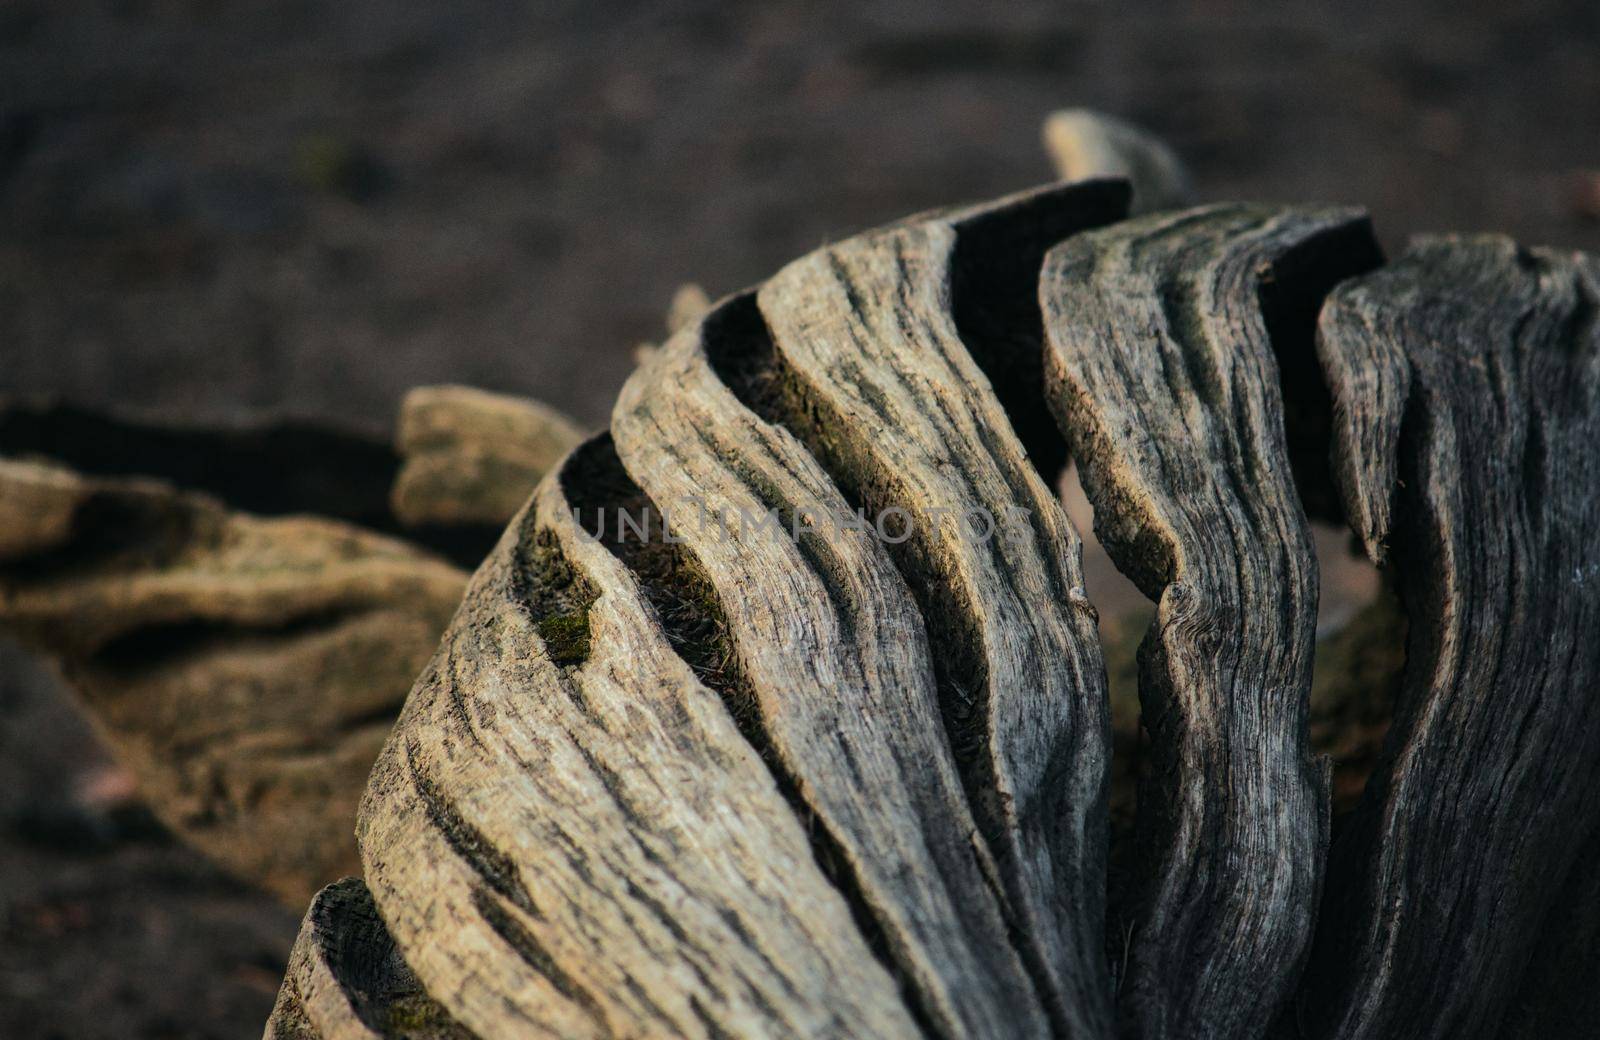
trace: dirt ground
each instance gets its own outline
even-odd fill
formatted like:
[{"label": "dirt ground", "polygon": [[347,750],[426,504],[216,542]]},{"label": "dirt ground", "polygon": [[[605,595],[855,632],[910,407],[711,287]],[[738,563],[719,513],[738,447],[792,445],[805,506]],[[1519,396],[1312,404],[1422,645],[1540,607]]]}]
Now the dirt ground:
[{"label": "dirt ground", "polygon": [[[12,0],[0,6],[0,393],[143,408],[191,420],[276,411],[382,429],[406,386],[446,380],[535,395],[600,424],[641,340],[655,338],[674,286],[695,279],[716,295],[753,282],[818,243],[919,208],[1005,192],[1049,178],[1038,124],[1060,105],[1094,106],[1146,124],[1178,146],[1206,196],[1364,203],[1393,247],[1414,231],[1491,230],[1558,247],[1600,248],[1600,6],[1589,0],[1259,6],[1240,3],[997,3],[946,14],[929,3],[592,3],[150,0]],[[234,1037],[259,1035],[298,916],[220,878],[119,797],[91,736],[52,682],[12,648],[0,645],[0,1037]]]}]

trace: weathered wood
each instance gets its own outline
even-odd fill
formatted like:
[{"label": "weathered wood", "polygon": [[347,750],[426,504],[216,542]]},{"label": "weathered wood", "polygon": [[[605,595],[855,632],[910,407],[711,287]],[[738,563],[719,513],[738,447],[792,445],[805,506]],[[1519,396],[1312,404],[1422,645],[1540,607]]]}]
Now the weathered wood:
[{"label": "weathered wood", "polygon": [[304,517],[258,517],[229,510],[214,499],[149,480],[87,477],[51,463],[0,461],[0,624],[55,662],[84,701],[98,730],[139,781],[142,794],[166,825],[233,873],[300,905],[321,885],[358,867],[351,835],[362,784],[408,689],[460,597],[466,578],[457,568],[411,545],[336,521]]},{"label": "weathered wood", "polygon": [[412,389],[402,403],[397,432],[397,450],[404,461],[391,491],[393,510],[401,522],[412,527],[431,525],[463,526],[475,524],[501,528],[524,503],[541,477],[584,438],[574,421],[537,401],[458,386],[431,386]]},{"label": "weathered wood", "polygon": [[398,946],[429,992],[457,1020],[482,1036],[914,1036],[918,1031],[891,977],[878,963],[852,920],[849,906],[819,870],[803,827],[723,702],[675,651],[638,579],[608,547],[579,528],[572,508],[625,503],[637,498],[603,437],[550,476],[479,572],[435,660],[422,677],[376,769],[363,807],[359,835],[369,886]]},{"label": "weathered wood", "polygon": [[290,955],[285,979],[264,1033],[264,1040],[470,1040],[472,1036],[428,997],[401,958],[376,911],[365,885],[358,878],[347,878],[327,886],[314,896]]},{"label": "weathered wood", "polygon": [[[1595,955],[1569,939],[1594,934],[1592,866],[1579,860],[1600,826],[1600,645],[1600,568],[1593,555],[1600,535],[1600,263],[1587,257],[1521,248],[1500,237],[1424,240],[1393,266],[1339,288],[1322,314],[1320,348],[1336,404],[1335,468],[1353,525],[1375,557],[1392,557],[1411,624],[1407,667],[1389,743],[1355,818],[1336,843],[1304,1020],[1311,1036],[1494,1037],[1543,1005],[1573,1003],[1564,989],[1594,985]],[[1544,964],[1548,978],[1523,974],[1539,949],[1574,950],[1578,963]]]},{"label": "weathered wood", "polygon": [[782,426],[773,386],[772,346],[752,294],[722,302],[701,325],[673,340],[625,386],[612,421],[620,457],[654,502],[671,510],[673,528],[717,598],[717,625],[726,628],[727,651],[709,682],[725,695],[836,868],[835,881],[853,896],[928,1029],[941,1036],[1047,1036],[1048,1019],[1013,943],[943,728],[923,622],[905,582],[867,524],[847,525],[852,507],[800,442]]},{"label": "weathered wood", "polygon": [[[945,722],[979,829],[993,858],[1021,952],[1057,1028],[1079,1035],[1104,1035],[1110,1029],[1109,989],[1102,949],[1109,721],[1094,615],[1082,586],[1078,539],[1053,492],[1030,461],[974,352],[988,360],[1014,391],[1030,369],[1036,389],[1040,359],[1035,292],[1039,258],[1051,244],[1076,231],[1114,219],[1125,206],[1125,190],[1112,182],[1089,182],[900,225],[826,248],[784,269],[758,292],[796,430],[852,500],[874,518],[889,516],[884,533],[927,623]],[[1035,323],[993,343],[962,334],[959,317],[967,307],[952,285],[1002,313]]]},{"label": "weathered wood", "polygon": [[[1112,1036],[1181,1037],[1544,1036],[1592,1025],[1600,890],[1584,862],[1600,844],[1600,707],[1591,703],[1600,652],[1582,640],[1600,618],[1590,547],[1600,526],[1600,353],[1596,262],[1481,240],[1439,243],[1333,292],[1317,350],[1316,316],[1331,289],[1381,262],[1365,220],[1351,211],[1225,206],[1116,224],[1127,190],[1094,181],[916,217],[826,248],[701,314],[693,300],[623,391],[607,434],[583,444],[546,477],[480,570],[373,770],[357,834],[368,885],[330,888],[309,915],[272,1027],[279,1036],[835,1037]],[[378,551],[358,536],[348,561],[286,521],[239,517],[204,499],[15,461],[0,468],[0,590],[39,587],[0,606],[99,661],[105,605],[169,572],[233,575],[261,544],[317,577]],[[1138,816],[1133,888],[1107,873],[1110,732],[1102,658],[1072,529],[1050,488],[1071,441],[1107,548],[1159,605],[1138,666],[1145,733],[1117,731],[1118,809]],[[1346,514],[1376,559],[1392,558],[1408,619],[1381,600],[1340,640],[1356,659],[1308,712],[1318,590],[1306,512]],[[1393,728],[1394,632],[1412,640]],[[91,588],[91,624],[67,626],[62,603]],[[118,504],[109,525],[77,500],[86,487]],[[1335,801],[1315,745],[1347,764]],[[1370,771],[1361,807],[1332,822]],[[1119,916],[1106,944],[1107,885]]]},{"label": "weathered wood", "polygon": [[[347,431],[273,420],[227,427],[171,426],[130,414],[101,414],[59,405],[0,402],[0,508],[0,625],[14,630],[63,667],[94,723],[139,780],[140,794],[176,832],[244,881],[266,886],[296,907],[331,878],[359,868],[352,839],[354,809],[384,735],[459,599],[468,577],[425,550],[475,565],[551,463],[578,439],[569,422],[536,402],[454,387],[430,387],[412,393],[400,419],[402,460],[381,442]],[[333,607],[329,588],[359,588]],[[405,535],[405,546],[373,531]]]},{"label": "weathered wood", "polygon": [[1260,1036],[1291,996],[1310,943],[1327,834],[1328,774],[1308,753],[1306,728],[1319,580],[1307,522],[1291,477],[1277,370],[1260,299],[1262,285],[1283,256],[1308,249],[1345,250],[1345,274],[1365,269],[1370,250],[1344,248],[1365,233],[1365,220],[1356,213],[1224,206],[1138,219],[1077,237],[1050,251],[1040,285],[1049,345],[1046,380],[1096,515],[1096,533],[1116,562],[1159,607],[1141,652],[1140,699],[1151,744],[1138,807],[1140,884],[1120,1005],[1134,1035],[1145,1037]]}]

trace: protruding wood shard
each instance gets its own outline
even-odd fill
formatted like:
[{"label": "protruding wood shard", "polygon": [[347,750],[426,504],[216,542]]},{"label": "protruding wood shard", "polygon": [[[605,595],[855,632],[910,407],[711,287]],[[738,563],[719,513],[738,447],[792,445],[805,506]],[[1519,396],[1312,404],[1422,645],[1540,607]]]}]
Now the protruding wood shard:
[{"label": "protruding wood shard", "polygon": [[1150,132],[1118,118],[1087,109],[1078,108],[1056,111],[1044,122],[1043,141],[1060,178],[1070,181],[1104,177],[1126,177],[1133,188],[1132,213],[1141,214],[1191,205],[1196,201],[1190,175],[1172,148]]},{"label": "protruding wood shard", "polygon": [[[1337,405],[1335,467],[1353,524],[1375,556],[1392,555],[1412,624],[1406,677],[1388,747],[1352,824],[1336,841],[1310,988],[1310,1036],[1487,1038],[1522,1031],[1528,1011],[1574,1003],[1550,992],[1595,990],[1595,953],[1571,939],[1593,932],[1591,865],[1577,858],[1600,832],[1600,565],[1600,321],[1600,263],[1585,256],[1519,248],[1500,237],[1424,240],[1394,266],[1339,288],[1322,315],[1320,349]],[[1524,976],[1523,968],[1538,949],[1575,950],[1577,963],[1539,962],[1552,973]]]},{"label": "protruding wood shard", "polygon": [[[913,220],[830,247],[789,266],[759,291],[758,302],[774,342],[778,410],[849,498],[876,521],[926,623],[944,719],[976,823],[990,855],[1014,940],[1055,1027],[1073,1036],[1105,1035],[1110,1031],[1109,992],[1102,943],[1109,721],[1093,613],[1083,592],[1077,535],[1022,447],[979,359],[1017,374],[1012,391],[1040,368],[1037,308],[1010,303],[1034,292],[1042,252],[1060,238],[1115,218],[1126,204],[1126,187],[1109,181],[1050,189],[931,219]],[[953,288],[981,294],[1019,324],[1007,327],[1004,342],[962,337],[963,330],[995,329],[1000,323],[977,314],[983,306],[952,296]],[[956,282],[954,264],[966,236],[986,240],[994,251],[966,250],[968,278]]]},{"label": "protruding wood shard", "polygon": [[[1261,1035],[1290,998],[1311,939],[1327,826],[1327,774],[1307,751],[1307,713],[1319,580],[1304,513],[1290,473],[1278,372],[1259,296],[1282,257],[1320,248],[1348,274],[1368,268],[1376,254],[1362,216],[1350,211],[1217,207],[1135,220],[1070,240],[1048,256],[1040,288],[1046,319],[1049,392],[1096,510],[1096,531],[1118,564],[1160,606],[1141,651],[1141,698],[1152,766],[1138,805],[1139,869],[1121,1008],[1134,1034],[1141,1037],[1248,1037]],[[1299,346],[1311,350],[1310,308]]]},{"label": "protruding wood shard", "polygon": [[396,516],[408,527],[486,525],[497,532],[518,511],[542,476],[584,438],[575,422],[541,402],[460,386],[426,386],[410,390],[401,407],[395,444],[403,462],[390,496]]}]

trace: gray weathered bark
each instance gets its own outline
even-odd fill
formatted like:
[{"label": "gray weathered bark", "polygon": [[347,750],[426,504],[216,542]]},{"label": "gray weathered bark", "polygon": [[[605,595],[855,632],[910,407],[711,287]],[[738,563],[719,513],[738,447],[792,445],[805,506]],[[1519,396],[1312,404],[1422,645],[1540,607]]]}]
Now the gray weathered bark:
[{"label": "gray weathered bark", "polygon": [[[1529,1037],[1594,1032],[1600,893],[1587,860],[1600,844],[1600,564],[1600,263],[1491,238],[1430,239],[1386,267],[1359,211],[1224,205],[1124,219],[1126,186],[1091,180],[914,218],[816,251],[758,287],[710,306],[686,293],[671,340],[647,353],[603,432],[557,460],[479,569],[379,754],[358,817],[361,880],[337,882],[312,901],[269,1037]],[[281,803],[286,822],[372,750],[467,577],[425,545],[473,559],[449,534],[498,522],[575,431],[519,403],[453,390],[415,402],[402,447],[418,454],[397,524],[384,503],[393,470],[349,485],[333,521],[251,514],[250,488],[196,463],[155,484],[99,451],[47,451],[52,418],[0,412],[0,618],[65,663],[179,830],[242,873],[300,893],[338,864],[346,824],[266,828],[261,803]],[[1103,652],[1072,526],[1050,489],[1070,450],[1082,473],[1102,542],[1158,607],[1138,662],[1144,736],[1111,730]],[[1340,648],[1361,665],[1312,699],[1318,576],[1306,516],[1344,516],[1400,596],[1375,605]],[[1107,816],[1115,753],[1123,785],[1141,775],[1132,839]],[[309,463],[278,489],[279,502],[310,494]],[[269,693],[220,716],[216,690]],[[1402,675],[1390,641],[1409,632]]]},{"label": "gray weathered bark", "polygon": [[[380,759],[363,806],[360,841],[371,897],[407,973],[454,1026],[484,1036],[1528,1036],[1583,1019],[1599,914],[1577,850],[1593,845],[1600,718],[1592,707],[1600,581],[1590,560],[1600,506],[1595,262],[1480,240],[1430,242],[1387,269],[1358,211],[1220,206],[1117,222],[1126,194],[1094,181],[909,220],[817,251],[761,286],[691,317],[625,387],[610,426],[552,472],[482,569]],[[1104,669],[1074,532],[1049,487],[1070,445],[1113,558],[1160,605],[1139,662],[1146,746],[1129,885],[1116,886],[1107,943],[1109,734]],[[1307,510],[1347,515],[1376,557],[1392,556],[1407,619],[1380,603],[1350,644],[1376,689],[1344,690],[1322,705],[1317,738],[1345,762],[1338,784],[1312,750],[1312,668],[1318,583]],[[1394,658],[1376,647],[1409,620],[1411,646],[1388,750],[1377,754]],[[1359,810],[1336,816],[1350,795],[1371,772]]]},{"label": "gray weathered bark", "polygon": [[[1222,206],[1116,223],[1126,196],[1093,181],[910,220],[824,249],[688,321],[629,381],[610,426],[550,474],[481,570],[389,741],[363,801],[359,845],[393,968],[449,1027],[478,1035],[627,1036],[1528,1036],[1583,1019],[1599,915],[1577,851],[1594,843],[1600,716],[1592,707],[1600,581],[1588,556],[1600,526],[1595,262],[1486,240],[1432,241],[1386,269],[1359,212]],[[1343,743],[1346,790],[1372,772],[1358,810],[1335,819],[1330,764],[1312,754],[1310,698],[1318,586],[1305,512],[1339,510],[1397,575],[1412,638],[1388,750],[1372,750],[1386,712],[1345,690],[1318,723],[1350,712],[1361,732]],[[1070,445],[1113,558],[1160,605],[1138,667],[1147,743],[1129,885],[1114,890],[1115,934],[1106,942],[1110,737],[1101,651],[1078,563],[1079,539],[1048,488]],[[304,1011],[317,962],[300,953],[274,1026],[292,1035],[333,1035]]]}]

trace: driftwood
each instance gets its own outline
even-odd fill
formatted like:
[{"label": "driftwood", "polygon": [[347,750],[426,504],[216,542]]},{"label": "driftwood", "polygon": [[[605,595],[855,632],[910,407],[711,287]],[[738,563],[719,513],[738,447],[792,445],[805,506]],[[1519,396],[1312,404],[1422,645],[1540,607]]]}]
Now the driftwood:
[{"label": "driftwood", "polygon": [[[1358,211],[1224,206],[1119,221],[1127,190],[1092,181],[910,220],[821,250],[684,325],[629,381],[610,425],[551,472],[481,569],[386,745],[362,803],[359,838],[367,886],[347,881],[313,906],[272,1028],[281,1036],[411,1035],[383,1024],[385,993],[425,1003],[428,1028],[487,1036],[749,1036],[1528,1037],[1592,1032],[1600,894],[1583,857],[1600,843],[1596,821],[1600,576],[1590,555],[1600,530],[1600,334],[1596,262],[1480,239],[1430,241],[1386,267]],[[1144,733],[1134,834],[1108,824],[1113,747],[1100,642],[1078,564],[1079,538],[1048,487],[1070,448],[1082,471],[1102,541],[1158,607],[1138,662]],[[1386,598],[1362,618],[1343,650],[1371,680],[1312,700],[1318,575],[1306,515],[1339,515],[1393,573],[1405,616]],[[1367,649],[1408,628],[1406,663]]]},{"label": "driftwood", "polygon": [[0,621],[59,663],[68,682],[82,694],[102,735],[139,779],[144,796],[169,827],[235,873],[295,900],[356,865],[350,825],[361,783],[386,736],[410,680],[458,601],[465,579],[456,567],[404,543],[320,518],[252,516],[230,511],[214,499],[145,480],[88,477],[41,463],[0,461],[0,510],[25,509],[35,522],[25,541],[13,524],[0,563]]},{"label": "driftwood", "polygon": [[[754,289],[713,304],[688,285],[597,438],[537,404],[461,388],[424,388],[403,409],[396,448],[301,426],[187,432],[58,409],[0,408],[0,621],[59,663],[163,820],[227,867],[295,902],[344,871],[310,903],[268,1037],[1555,1037],[1593,1035],[1600,1015],[1600,709],[1591,703],[1600,668],[1600,570],[1590,556],[1600,530],[1600,263],[1489,238],[1427,240],[1386,266],[1359,211],[1225,205],[1185,211],[1189,181],[1165,145],[1114,119],[1067,111],[1046,124],[1046,141],[1067,184],[907,220],[818,250]],[[1319,576],[1307,518],[1343,523],[1385,572],[1387,591],[1342,630],[1316,640]],[[1155,605],[1151,615],[1098,619],[1054,481],[1070,455],[1084,480],[1100,542]]]},{"label": "driftwood", "polygon": [[397,449],[404,461],[390,493],[395,517],[408,528],[484,526],[499,529],[524,503],[533,487],[584,435],[571,420],[539,402],[457,386],[414,388],[402,403],[397,434]]},{"label": "driftwood", "polygon": [[[1335,845],[1317,960],[1308,976],[1317,1035],[1449,1037],[1488,1035],[1512,1007],[1539,1014],[1580,994],[1593,1012],[1596,988],[1593,863],[1585,855],[1600,827],[1600,646],[1600,563],[1594,553],[1600,526],[1600,262],[1584,256],[1521,248],[1503,238],[1424,240],[1393,266],[1338,287],[1321,314],[1319,350],[1335,395],[1334,471],[1355,528],[1374,557],[1392,556],[1411,621],[1406,671],[1388,747],[1357,812]],[[1574,951],[1572,965],[1533,965],[1550,948]],[[1588,1014],[1563,1026],[1593,1032],[1596,1019]],[[1451,951],[1451,970],[1439,971],[1439,951]]]},{"label": "driftwood", "polygon": [[361,789],[409,688],[436,645],[475,564],[554,458],[577,440],[570,422],[533,403],[449,387],[415,390],[403,412],[399,453],[350,433],[285,424],[233,429],[178,429],[128,417],[97,416],[67,408],[10,404],[0,414],[0,625],[52,660],[79,695],[99,733],[138,781],[141,795],[173,832],[235,875],[301,907],[320,886],[360,868],[352,832]]}]

